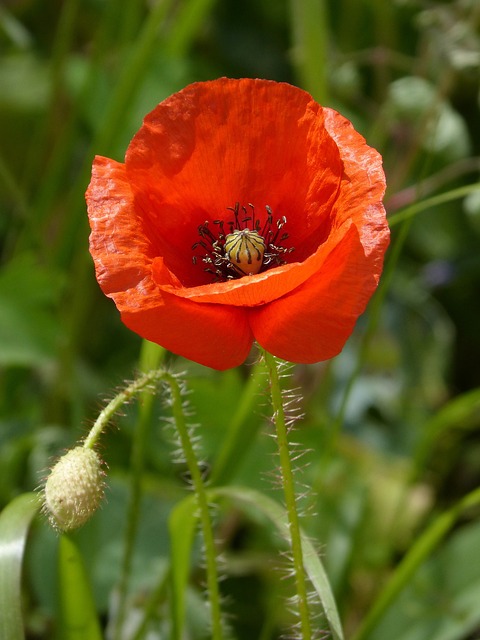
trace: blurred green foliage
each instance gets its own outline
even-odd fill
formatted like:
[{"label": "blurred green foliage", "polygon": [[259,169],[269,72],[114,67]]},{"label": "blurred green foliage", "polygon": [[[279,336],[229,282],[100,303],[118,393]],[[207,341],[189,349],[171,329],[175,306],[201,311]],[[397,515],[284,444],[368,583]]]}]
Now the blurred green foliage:
[{"label": "blurred green foliage", "polygon": [[[442,546],[442,535],[430,544],[428,562],[407,576],[406,586],[375,628],[360,630],[383,585],[437,514],[457,503],[480,482],[480,195],[480,7],[475,0],[430,1],[416,0],[177,0],[5,0],[0,11],[0,507],[37,486],[53,458],[84,435],[107,393],[135,374],[142,342],[121,324],[112,303],[99,292],[88,251],[88,228],[83,197],[94,153],[121,159],[143,116],[168,95],[193,81],[229,76],[263,77],[295,83],[346,115],[383,156],[389,186],[385,205],[392,215],[431,196],[471,185],[470,195],[429,208],[396,225],[384,285],[342,354],[332,362],[294,369],[294,384],[302,390],[305,417],[294,436],[308,452],[300,463],[299,483],[309,487],[305,500],[305,529],[321,548],[348,636],[424,640],[467,639],[479,631],[478,603],[480,586],[478,507],[462,511],[453,534]],[[170,461],[174,448],[162,422],[167,409],[156,398],[143,466],[140,528],[136,536],[125,624],[150,638],[168,638],[168,521],[173,508],[185,495],[184,471]],[[251,364],[222,375],[168,355],[167,365],[186,372],[208,472],[227,448],[237,405],[246,401],[249,438],[235,440],[235,462],[219,479],[277,495],[268,477],[276,467],[263,394],[253,402],[248,386]],[[274,532],[257,512],[236,506],[218,509],[218,530],[226,560],[222,587],[237,638],[278,638],[289,612],[277,600],[287,589],[276,573],[279,553]],[[115,591],[124,552],[131,464],[140,411],[132,404],[102,442],[102,454],[110,467],[107,505],[75,538],[92,582],[96,608],[106,625],[115,611]],[[34,528],[27,559],[25,618],[28,638],[59,638],[58,583],[53,570],[58,539],[41,521]],[[188,638],[203,638],[201,551],[195,546],[187,601]]]}]

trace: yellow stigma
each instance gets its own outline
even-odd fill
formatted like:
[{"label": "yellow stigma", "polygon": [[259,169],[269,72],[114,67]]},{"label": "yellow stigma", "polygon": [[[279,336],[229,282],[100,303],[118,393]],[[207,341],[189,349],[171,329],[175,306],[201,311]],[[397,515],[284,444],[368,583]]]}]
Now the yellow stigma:
[{"label": "yellow stigma", "polygon": [[265,243],[264,239],[257,231],[246,228],[241,230],[237,229],[225,236],[225,243],[224,248],[226,257],[234,268],[241,274],[246,275],[253,275],[258,274],[262,266],[265,249]]}]

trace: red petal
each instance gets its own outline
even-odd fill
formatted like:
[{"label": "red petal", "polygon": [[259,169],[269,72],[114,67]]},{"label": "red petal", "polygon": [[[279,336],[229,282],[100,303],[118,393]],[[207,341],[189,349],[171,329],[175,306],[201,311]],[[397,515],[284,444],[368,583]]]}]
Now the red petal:
[{"label": "red petal", "polygon": [[140,311],[122,311],[122,321],[131,329],[143,337],[164,347],[170,351],[198,363],[219,370],[231,368],[242,364],[248,356],[253,340],[245,310],[233,307],[217,305],[205,305],[192,302],[164,293],[158,306]]},{"label": "red petal", "polygon": [[190,254],[192,244],[198,240],[197,227],[207,220],[224,219],[228,216],[227,208],[238,202],[245,205],[253,202],[257,217],[264,219],[266,215],[265,206],[269,205],[277,216],[286,215],[291,244],[296,248],[295,260],[302,261],[308,256],[300,250],[303,239],[313,233],[325,239],[329,229],[329,213],[335,200],[343,169],[337,148],[324,126],[323,110],[307,93],[286,84],[251,79],[237,80],[222,79],[212,82],[194,84],[161,103],[145,119],[144,124],[131,143],[126,156],[127,172],[142,210],[150,222],[152,233],[157,230],[158,237],[157,253],[164,257],[169,269],[188,287],[208,283],[208,276],[184,258]]},{"label": "red petal", "polygon": [[124,304],[134,306],[138,304],[138,291],[142,286],[150,296],[156,288],[150,278],[150,264],[155,255],[155,251],[144,230],[141,219],[136,213],[133,201],[133,194],[127,178],[124,164],[102,157],[96,157],[92,169],[92,178],[86,194],[87,205],[91,229],[90,242],[90,251],[94,260],[97,279],[104,293],[112,296],[118,292],[123,292]]},{"label": "red petal", "polygon": [[365,253],[355,226],[351,226],[343,241],[329,255],[321,270],[300,287],[286,296],[263,307],[257,307],[250,310],[250,323],[255,337],[261,346],[275,355],[292,362],[303,363],[312,363],[328,359],[338,354],[351,333],[358,317],[364,310],[370,297],[378,284],[378,276],[372,271],[372,261]]},{"label": "red petal", "polygon": [[125,324],[143,337],[157,343],[178,354],[212,368],[223,369],[236,366],[244,361],[248,354],[253,340],[248,324],[245,310],[229,306],[203,305],[160,292],[152,277],[152,263],[155,252],[145,233],[141,217],[136,213],[133,195],[126,177],[125,165],[98,156],[94,163],[91,183],[86,194],[91,227],[90,250],[95,263],[97,279],[104,293],[113,299]]},{"label": "red petal", "polygon": [[382,157],[376,150],[366,144],[365,140],[353,127],[350,121],[332,109],[324,109],[325,115],[325,125],[338,146],[345,169],[345,178],[342,182],[332,213],[338,225],[342,225],[347,218],[353,220],[359,230],[361,240],[367,254],[376,253],[380,259],[380,270],[383,263],[383,255],[388,245],[390,234],[382,201],[386,187],[386,182],[382,164]]}]

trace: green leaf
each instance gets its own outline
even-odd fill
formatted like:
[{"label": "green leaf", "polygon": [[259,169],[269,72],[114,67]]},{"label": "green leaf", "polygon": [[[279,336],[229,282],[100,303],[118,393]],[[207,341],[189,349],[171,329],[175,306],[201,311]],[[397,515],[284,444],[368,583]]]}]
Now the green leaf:
[{"label": "green leaf", "polygon": [[86,574],[82,558],[77,547],[70,537],[64,535],[60,538],[58,563],[60,590],[60,609],[62,625],[62,633],[61,637],[65,640],[103,640],[97,616],[91,587]]},{"label": "green leaf", "polygon": [[21,606],[21,582],[22,566],[26,541],[32,520],[40,508],[39,496],[31,492],[17,497],[6,507],[0,515],[0,638],[11,640],[23,640],[24,636]]},{"label": "green leaf", "polygon": [[[336,605],[327,575],[320,559],[312,543],[306,535],[302,532],[302,544],[304,559],[304,566],[309,578],[321,601],[334,640],[343,640],[343,633]],[[241,487],[231,486],[210,490],[208,495],[212,498],[219,497],[227,497],[236,503],[250,506],[260,511],[275,525],[284,538],[289,538],[288,527],[288,522],[285,510],[278,503],[257,491]]]},{"label": "green leaf", "polygon": [[0,343],[2,347],[0,354],[0,365],[35,366],[44,364],[56,356],[56,349],[63,331],[55,314],[54,309],[60,292],[61,280],[59,274],[37,264],[35,259],[29,255],[22,255],[11,261],[3,271],[0,277]]},{"label": "green leaf", "polygon": [[174,631],[173,638],[178,639],[182,638],[185,619],[185,598],[190,569],[190,562],[191,552],[197,520],[195,502],[195,498],[192,494],[179,503],[172,512],[169,521],[169,528],[171,539],[171,564],[172,586],[172,605],[173,611],[172,618]]},{"label": "green leaf", "polygon": [[391,640],[459,640],[468,636],[477,628],[480,621],[480,562],[478,562],[478,550],[480,546],[480,521],[459,530],[452,537],[410,580],[406,588],[390,610],[368,638],[370,640],[380,640],[384,638]]}]

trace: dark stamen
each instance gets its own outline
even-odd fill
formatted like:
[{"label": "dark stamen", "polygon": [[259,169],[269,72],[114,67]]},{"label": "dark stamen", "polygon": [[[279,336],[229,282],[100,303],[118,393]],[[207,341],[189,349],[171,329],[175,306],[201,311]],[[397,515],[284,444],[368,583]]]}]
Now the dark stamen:
[{"label": "dark stamen", "polygon": [[[227,207],[233,214],[233,219],[227,220],[219,219],[211,221],[216,229],[210,229],[208,220],[198,227],[198,232],[201,239],[192,245],[192,250],[202,249],[204,253],[201,260],[205,266],[204,271],[214,276],[217,281],[223,281],[257,273],[279,266],[286,263],[285,257],[294,251],[293,247],[289,248],[282,246],[283,242],[289,238],[288,232],[280,232],[287,223],[286,217],[282,216],[276,219],[270,206],[266,206],[267,215],[262,228],[252,203],[247,204],[248,208],[237,202],[234,207]],[[231,236],[237,234],[241,235],[242,245],[236,243],[236,236],[233,241],[236,247],[235,254],[227,255],[225,245],[228,239],[229,246],[233,246]],[[239,266],[240,247],[244,257],[244,264],[251,265],[255,254],[257,270],[253,272],[243,266]],[[193,263],[198,264],[198,256],[193,256]],[[261,254],[256,244],[261,243]],[[235,265],[231,260],[237,261]]]}]

